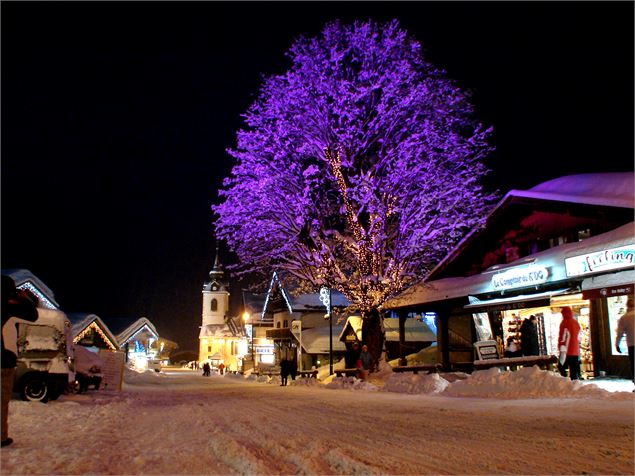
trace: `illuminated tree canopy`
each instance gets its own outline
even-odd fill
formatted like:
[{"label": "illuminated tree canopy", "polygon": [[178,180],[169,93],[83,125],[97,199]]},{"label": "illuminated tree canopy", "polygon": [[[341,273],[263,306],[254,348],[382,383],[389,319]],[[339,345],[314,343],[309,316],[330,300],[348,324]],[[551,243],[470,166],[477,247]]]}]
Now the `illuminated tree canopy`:
[{"label": "illuminated tree canopy", "polygon": [[384,25],[369,21],[345,25],[338,22],[328,23],[318,37],[297,39],[287,54],[292,63],[286,73],[265,78],[257,98],[245,114],[245,127],[237,132],[237,147],[228,151],[237,161],[220,194],[221,203],[212,207],[217,216],[216,232],[239,257],[238,272],[269,274],[272,269],[281,269],[310,286],[326,285],[340,291],[364,314],[381,306],[386,299],[426,276],[466,232],[480,225],[493,197],[485,193],[480,182],[487,171],[482,161],[491,150],[487,142],[490,132],[475,120],[468,94],[460,90],[442,71],[424,60],[420,43],[401,28],[396,20]]}]

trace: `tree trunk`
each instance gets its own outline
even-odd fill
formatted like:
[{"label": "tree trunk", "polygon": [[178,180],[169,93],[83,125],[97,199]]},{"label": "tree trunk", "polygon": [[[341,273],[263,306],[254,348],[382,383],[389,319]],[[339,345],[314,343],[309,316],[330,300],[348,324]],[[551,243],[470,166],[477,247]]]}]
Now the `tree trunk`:
[{"label": "tree trunk", "polygon": [[374,309],[363,316],[362,331],[363,344],[367,345],[368,349],[374,360],[374,370],[376,369],[381,357],[384,341],[384,333],[382,329],[382,320],[383,318],[377,310],[378,309]]}]

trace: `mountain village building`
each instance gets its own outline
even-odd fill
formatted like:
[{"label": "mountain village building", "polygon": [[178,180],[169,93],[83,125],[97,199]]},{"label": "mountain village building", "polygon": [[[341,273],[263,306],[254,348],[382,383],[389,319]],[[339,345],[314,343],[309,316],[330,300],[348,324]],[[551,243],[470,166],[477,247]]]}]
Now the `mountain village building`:
[{"label": "mountain village building", "polygon": [[469,368],[475,357],[475,343],[490,340],[497,341],[499,356],[507,339],[518,339],[521,320],[533,316],[537,317],[540,355],[557,355],[557,340],[562,306],[570,306],[581,327],[580,341],[583,378],[604,373],[623,376],[629,376],[626,348],[619,354],[614,345],[617,319],[624,313],[627,295],[633,293],[635,277],[634,173],[575,174],[551,180],[525,191],[511,190],[490,213],[482,230],[476,230],[465,237],[431,273],[425,282],[415,285],[386,303],[385,308],[396,312],[401,320],[417,315],[434,315],[439,332],[438,360],[445,369]]},{"label": "mountain village building", "polygon": [[219,259],[219,250],[217,245],[215,261],[213,267],[209,274],[210,280],[204,284],[202,292],[202,320],[199,337],[199,355],[198,359],[200,364],[207,362],[215,369],[222,363],[228,371],[241,371],[243,367],[243,360],[248,351],[244,329],[239,319],[230,316],[229,301],[230,295],[228,283],[224,279],[225,273]]}]

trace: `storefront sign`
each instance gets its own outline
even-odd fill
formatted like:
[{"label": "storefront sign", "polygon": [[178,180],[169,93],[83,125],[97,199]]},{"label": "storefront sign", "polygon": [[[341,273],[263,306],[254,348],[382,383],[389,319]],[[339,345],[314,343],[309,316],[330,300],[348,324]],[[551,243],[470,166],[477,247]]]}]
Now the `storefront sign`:
[{"label": "storefront sign", "polygon": [[492,285],[494,290],[501,290],[532,286],[545,283],[549,275],[547,268],[540,266],[530,266],[515,268],[497,274],[492,277]]},{"label": "storefront sign", "polygon": [[255,346],[256,354],[273,354],[274,352],[274,346],[272,345],[263,345],[261,346]]},{"label": "storefront sign", "polygon": [[621,286],[606,287],[598,289],[586,290],[583,293],[583,299],[597,299],[610,297],[629,294],[633,294],[634,289],[634,285],[625,285]]},{"label": "storefront sign", "polygon": [[635,244],[577,256],[565,259],[566,276],[576,276],[599,272],[614,270],[635,266]]}]

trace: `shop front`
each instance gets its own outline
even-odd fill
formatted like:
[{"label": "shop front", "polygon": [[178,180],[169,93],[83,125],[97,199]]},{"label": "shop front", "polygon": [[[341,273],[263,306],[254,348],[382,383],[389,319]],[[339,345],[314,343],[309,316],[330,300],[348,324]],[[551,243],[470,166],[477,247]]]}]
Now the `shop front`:
[{"label": "shop front", "polygon": [[610,232],[573,243],[569,243],[530,255],[505,265],[495,265],[476,275],[465,277],[444,278],[417,286],[387,304],[399,315],[406,316],[415,312],[436,312],[439,329],[439,360],[447,370],[468,367],[474,359],[474,344],[480,341],[495,340],[498,344],[499,355],[503,356],[508,340],[522,346],[521,325],[534,315],[538,341],[537,355],[558,355],[558,334],[562,318],[561,309],[566,306],[570,307],[581,328],[579,339],[582,377],[587,378],[605,374],[626,377],[630,376],[627,353],[624,341],[619,353],[615,346],[617,320],[626,310],[626,297],[633,292],[635,280],[635,241],[633,237],[633,224],[628,224]]}]

